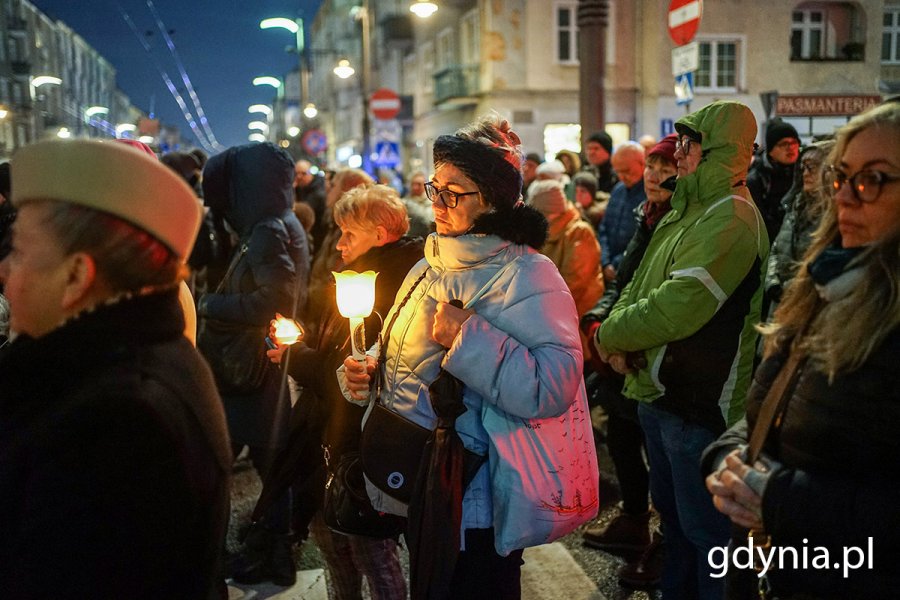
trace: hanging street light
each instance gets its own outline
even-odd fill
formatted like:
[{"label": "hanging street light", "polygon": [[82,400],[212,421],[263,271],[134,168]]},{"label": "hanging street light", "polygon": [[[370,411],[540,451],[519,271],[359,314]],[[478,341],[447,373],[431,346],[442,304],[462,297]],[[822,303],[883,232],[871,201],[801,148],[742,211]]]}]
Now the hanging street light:
[{"label": "hanging street light", "polygon": [[337,65],[333,70],[335,75],[342,79],[346,79],[350,77],[355,73],[355,69],[350,65],[350,61],[347,59],[340,59]]},{"label": "hanging street light", "polygon": [[410,4],[409,10],[419,18],[427,18],[434,14],[438,9],[437,4],[428,0],[418,0],[411,5]]},{"label": "hanging street light", "polygon": [[303,110],[303,113],[308,119],[312,119],[316,117],[318,113],[316,106],[312,103],[307,103]]}]

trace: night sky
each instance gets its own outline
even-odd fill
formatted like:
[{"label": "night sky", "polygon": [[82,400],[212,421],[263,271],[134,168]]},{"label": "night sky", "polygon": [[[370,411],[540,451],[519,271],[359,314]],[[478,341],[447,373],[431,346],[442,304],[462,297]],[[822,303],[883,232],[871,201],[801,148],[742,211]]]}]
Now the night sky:
[{"label": "night sky", "polygon": [[[265,74],[281,77],[298,64],[296,54],[285,52],[285,47],[295,45],[295,37],[284,29],[259,30],[258,23],[264,18],[278,16],[313,20],[321,0],[152,0],[157,12],[168,29],[183,64],[197,94],[214,135],[224,147],[246,143],[248,134],[247,125],[252,119],[246,108],[255,103],[271,103],[274,91],[272,87],[254,87],[251,82],[254,77]],[[79,34],[115,67],[117,84],[134,105],[149,113],[152,107],[164,123],[177,126],[187,138],[194,139],[178,105],[166,87],[154,63],[125,21],[119,8],[124,9],[141,33],[152,31],[153,35],[144,37],[149,43],[153,54],[178,88],[183,88],[180,73],[160,33],[145,0],[31,0],[37,7],[51,17],[63,21]],[[193,111],[193,106],[186,90],[181,89],[186,103]]]}]

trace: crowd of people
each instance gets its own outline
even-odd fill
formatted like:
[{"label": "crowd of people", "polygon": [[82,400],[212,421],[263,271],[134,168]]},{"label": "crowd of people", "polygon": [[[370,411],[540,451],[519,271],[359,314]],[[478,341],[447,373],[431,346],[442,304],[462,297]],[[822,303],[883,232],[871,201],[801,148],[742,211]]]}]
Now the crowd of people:
[{"label": "crowd of people", "polygon": [[[511,124],[494,113],[433,142],[433,172],[413,172],[404,194],[357,168],[322,171],[269,142],[236,146],[209,158],[198,152],[157,155],[139,141],[53,140],[22,148],[0,171],[0,581],[11,598],[226,598],[227,582],[295,584],[295,544],[315,543],[324,557],[334,598],[417,599],[520,598],[523,550],[580,530],[585,545],[627,558],[617,577],[627,586],[661,589],[662,598],[889,598],[900,588],[897,494],[900,382],[894,361],[900,352],[900,103],[888,101],[805,146],[795,128],[775,118],[760,132],[751,109],[739,102],[717,101],[679,119],[671,136],[615,144],[605,131],[586,136],[585,152],[525,153]],[[264,484],[238,553],[225,552],[232,466],[244,449]],[[370,314],[357,329],[348,328],[334,280],[339,272],[378,272]],[[597,521],[600,488],[595,439],[607,445],[622,498],[611,519]],[[400,565],[403,543],[410,551],[409,580]],[[294,340],[279,336],[284,321],[295,326]],[[592,415],[605,417],[603,431],[592,431]],[[871,554],[851,564],[847,548]]]}]

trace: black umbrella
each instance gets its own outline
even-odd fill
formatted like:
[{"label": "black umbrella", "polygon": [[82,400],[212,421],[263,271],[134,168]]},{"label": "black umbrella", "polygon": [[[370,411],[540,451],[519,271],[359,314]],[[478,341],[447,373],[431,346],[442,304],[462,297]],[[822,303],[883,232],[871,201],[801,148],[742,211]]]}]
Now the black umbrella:
[{"label": "black umbrella", "polygon": [[415,600],[450,598],[450,588],[460,548],[460,531],[462,516],[462,501],[466,483],[464,457],[465,449],[455,429],[455,420],[467,410],[462,401],[463,384],[455,377],[442,369],[438,377],[429,387],[431,403],[438,418],[437,423],[425,448],[412,500],[409,506],[407,539],[410,556],[410,577],[411,597]]}]

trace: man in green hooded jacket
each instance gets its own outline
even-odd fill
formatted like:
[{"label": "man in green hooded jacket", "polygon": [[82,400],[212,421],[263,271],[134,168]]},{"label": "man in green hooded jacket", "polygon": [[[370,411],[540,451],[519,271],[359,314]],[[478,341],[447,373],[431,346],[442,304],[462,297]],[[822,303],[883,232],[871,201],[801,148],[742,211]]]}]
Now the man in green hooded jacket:
[{"label": "man in green hooded jacket", "polygon": [[[667,551],[661,583],[664,598],[722,598],[722,579],[711,578],[707,558],[710,548],[728,544],[729,524],[714,508],[700,475],[699,460],[703,449],[743,415],[746,395],[750,383],[764,274],[769,245],[765,225],[746,188],[745,181],[757,130],[754,115],[745,105],[734,102],[715,102],[679,120],[675,127],[679,135],[676,151],[678,178],[671,209],[656,228],[642,262],[593,342],[616,370],[626,373],[624,396],[640,401],[639,416],[645,435],[650,466],[651,498],[661,516]],[[636,353],[646,360],[625,360]]]}]

